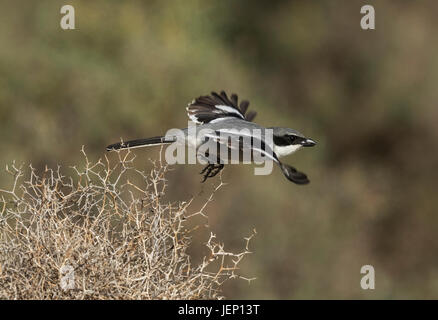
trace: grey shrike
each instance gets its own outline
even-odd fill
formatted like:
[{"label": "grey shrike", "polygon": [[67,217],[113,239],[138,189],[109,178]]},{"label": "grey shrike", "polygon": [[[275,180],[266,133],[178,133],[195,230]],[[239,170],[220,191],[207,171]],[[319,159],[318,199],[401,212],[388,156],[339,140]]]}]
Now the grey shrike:
[{"label": "grey shrike", "polygon": [[[198,152],[205,143],[212,142],[230,151],[238,149],[239,155],[246,151],[257,152],[278,165],[287,179],[297,184],[308,184],[309,180],[305,174],[286,164],[280,162],[279,158],[293,153],[302,147],[309,147],[314,146],[316,142],[293,129],[278,127],[265,128],[252,122],[256,115],[254,111],[246,112],[250,102],[243,100],[239,106],[237,94],[232,94],[229,99],[225,92],[221,90],[220,94],[212,92],[210,96],[201,96],[192,101],[187,108],[188,117],[197,124],[196,130],[204,133],[193,137],[189,133],[187,128],[183,129],[184,143],[193,148]],[[167,135],[116,143],[108,146],[107,151],[129,148],[135,148],[156,145],[170,144],[176,141],[176,137]],[[201,172],[204,176],[203,181],[216,175],[223,169],[225,160],[218,153],[212,154],[207,153],[200,156],[207,159],[208,164]],[[268,133],[271,138],[270,143],[266,143],[269,139]],[[258,132],[257,136],[252,132]],[[255,156],[251,155],[251,161]]]}]

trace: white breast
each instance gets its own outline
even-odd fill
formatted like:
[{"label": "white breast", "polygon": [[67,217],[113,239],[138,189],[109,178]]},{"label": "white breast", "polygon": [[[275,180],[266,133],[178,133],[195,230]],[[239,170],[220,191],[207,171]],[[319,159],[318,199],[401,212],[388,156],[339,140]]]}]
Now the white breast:
[{"label": "white breast", "polygon": [[279,158],[282,157],[286,156],[295,152],[302,147],[302,145],[298,145],[280,146],[275,146],[274,144],[274,151],[275,153]]}]

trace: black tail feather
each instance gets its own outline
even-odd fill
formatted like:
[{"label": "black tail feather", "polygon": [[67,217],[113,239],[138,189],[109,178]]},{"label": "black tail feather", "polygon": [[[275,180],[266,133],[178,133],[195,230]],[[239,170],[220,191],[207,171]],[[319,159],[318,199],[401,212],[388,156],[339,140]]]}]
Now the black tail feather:
[{"label": "black tail feather", "polygon": [[279,163],[284,175],[285,175],[287,179],[295,183],[300,185],[307,184],[310,182],[306,175],[307,174],[305,174],[286,164],[280,163]]},{"label": "black tail feather", "polygon": [[153,137],[149,138],[132,140],[125,142],[121,142],[109,145],[106,149],[109,151],[122,149],[129,148],[141,147],[145,146],[156,145],[171,143],[175,141],[175,139],[171,137],[157,136],[158,137]]}]

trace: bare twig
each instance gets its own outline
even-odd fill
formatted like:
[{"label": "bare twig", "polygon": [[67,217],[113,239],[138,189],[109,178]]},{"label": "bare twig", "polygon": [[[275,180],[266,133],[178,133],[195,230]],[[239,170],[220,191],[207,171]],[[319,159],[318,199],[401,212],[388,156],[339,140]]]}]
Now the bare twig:
[{"label": "bare twig", "polygon": [[245,250],[239,253],[227,252],[212,232],[206,246],[210,252],[199,265],[192,264],[187,251],[191,241],[186,225],[187,221],[198,215],[207,218],[206,207],[213,199],[213,195],[223,184],[222,178],[199,211],[191,213],[192,200],[176,203],[166,203],[163,199],[167,183],[165,178],[168,167],[161,159],[152,162],[152,169],[148,172],[137,169],[134,164],[135,156],[130,150],[117,153],[115,162],[106,157],[94,163],[90,161],[82,147],[85,163],[82,168],[75,166],[71,177],[62,176],[60,167],[53,169],[47,168],[40,174],[30,165],[28,172],[14,163],[6,169],[13,179],[12,188],[0,189],[0,298],[5,299],[202,299],[221,298],[220,289],[224,282],[233,278],[250,279],[237,275],[238,265],[249,252],[248,244],[255,233],[245,239]]}]

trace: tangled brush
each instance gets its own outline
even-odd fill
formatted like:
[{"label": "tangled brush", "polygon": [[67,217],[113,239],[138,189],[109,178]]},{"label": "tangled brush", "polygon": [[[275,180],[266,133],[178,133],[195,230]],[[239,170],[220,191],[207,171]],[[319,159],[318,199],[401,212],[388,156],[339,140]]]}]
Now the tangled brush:
[{"label": "tangled brush", "polygon": [[13,178],[12,186],[6,190],[0,190],[0,298],[6,299],[221,299],[221,286],[226,280],[242,277],[236,273],[239,263],[249,253],[248,244],[254,234],[245,239],[245,249],[239,253],[227,252],[212,232],[205,245],[209,253],[197,264],[192,263],[187,251],[192,241],[193,228],[189,229],[186,225],[196,216],[205,217],[207,204],[213,200],[213,195],[223,184],[221,180],[199,211],[192,209],[192,200],[166,204],[163,199],[167,184],[165,177],[168,167],[159,159],[152,162],[152,169],[147,172],[138,170],[134,164],[135,155],[131,151],[117,153],[116,159],[112,162],[107,158],[91,163],[83,150],[85,162],[83,168],[72,167],[72,176],[64,176],[60,167],[53,169],[47,168],[39,173],[30,165],[28,170],[14,164],[5,169]]}]

